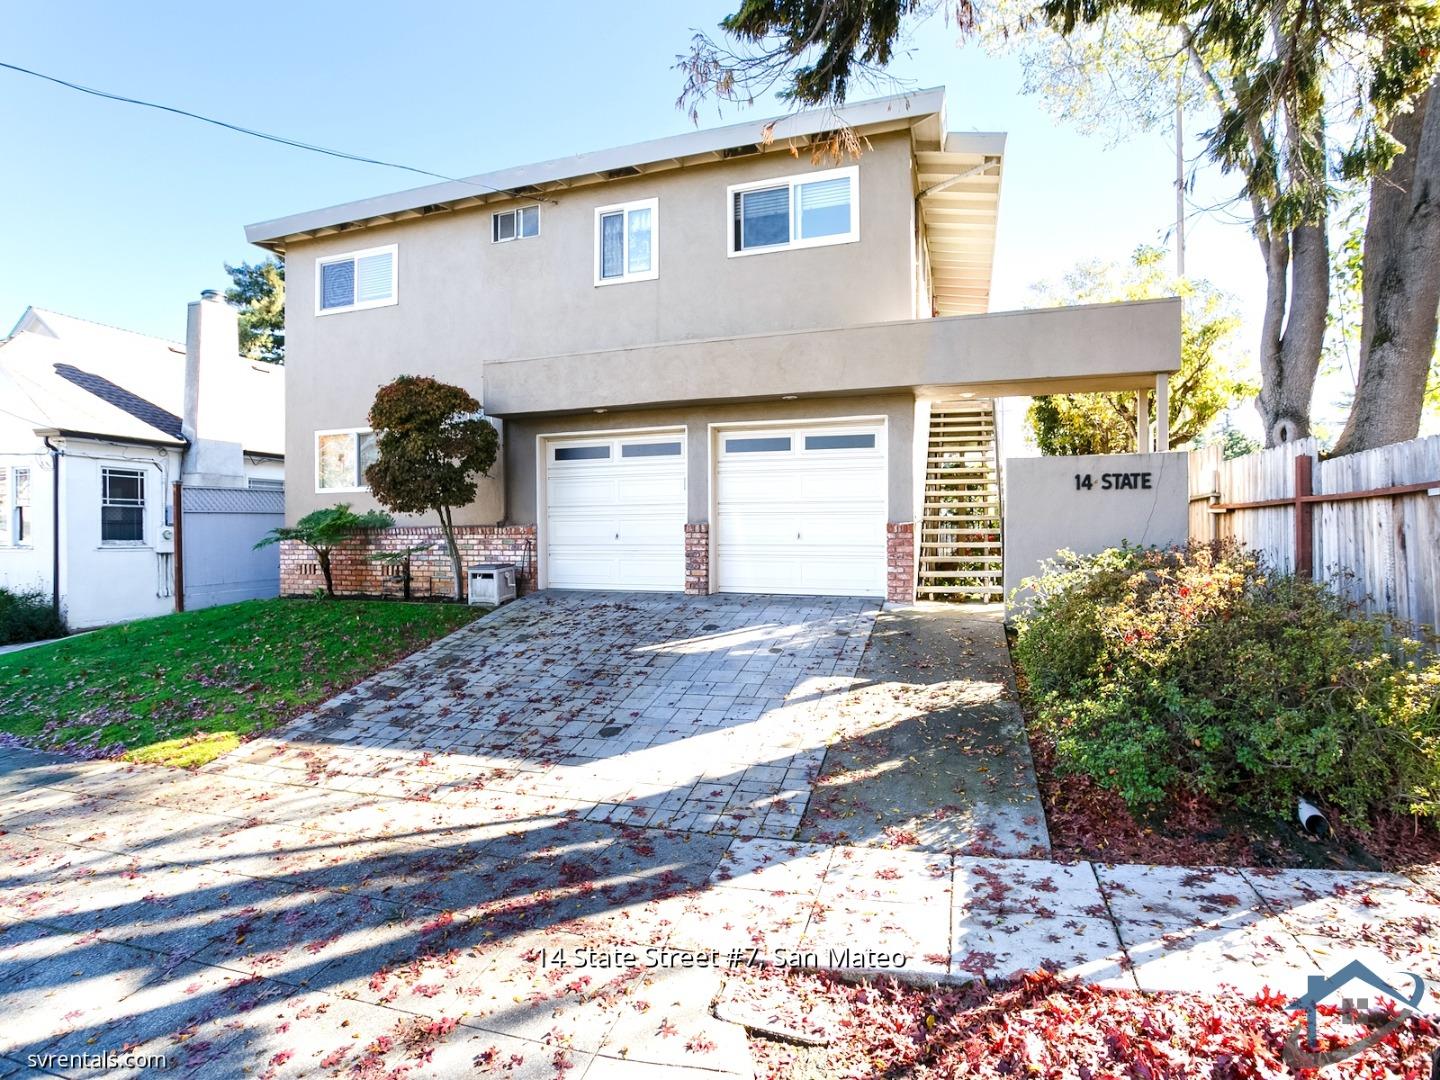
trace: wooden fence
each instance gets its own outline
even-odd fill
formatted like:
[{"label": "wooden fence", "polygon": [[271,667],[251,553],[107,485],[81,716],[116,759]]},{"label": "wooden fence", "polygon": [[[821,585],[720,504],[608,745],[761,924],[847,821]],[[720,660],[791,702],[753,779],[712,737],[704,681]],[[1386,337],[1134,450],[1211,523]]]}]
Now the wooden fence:
[{"label": "wooden fence", "polygon": [[1261,553],[1280,571],[1318,578],[1372,610],[1386,611],[1415,626],[1440,627],[1440,437],[1431,437],[1329,460],[1319,460],[1315,440],[1303,440],[1225,462],[1217,445],[1190,453],[1190,536],[1200,539],[1231,538]]}]

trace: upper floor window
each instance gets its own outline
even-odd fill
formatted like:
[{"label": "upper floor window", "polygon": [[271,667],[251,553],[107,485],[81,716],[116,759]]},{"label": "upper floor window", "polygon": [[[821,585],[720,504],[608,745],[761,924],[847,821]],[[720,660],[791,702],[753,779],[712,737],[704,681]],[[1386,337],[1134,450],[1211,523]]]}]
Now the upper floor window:
[{"label": "upper floor window", "polygon": [[658,200],[654,198],[597,208],[595,212],[595,285],[601,285],[658,278]]},{"label": "upper floor window", "polygon": [[395,244],[318,259],[316,266],[316,312],[321,315],[391,305],[397,303],[397,249]]},{"label": "upper floor window", "polygon": [[732,186],[727,189],[732,224],[728,253],[735,255],[850,242],[859,239],[858,166]]},{"label": "upper floor window", "polygon": [[373,433],[370,429],[342,429],[316,432],[316,490],[354,492],[367,490],[364,475],[365,469],[378,458],[378,451]]},{"label": "upper floor window", "polygon": [[140,470],[102,468],[101,531],[101,542],[105,544],[138,544],[144,542],[145,493],[145,473]]},{"label": "upper floor window", "polygon": [[492,216],[492,242],[498,243],[518,239],[538,236],[540,227],[540,209],[538,205],[496,212]]},{"label": "upper floor window", "polygon": [[30,468],[0,468],[0,546],[25,546],[31,543],[30,488]]}]

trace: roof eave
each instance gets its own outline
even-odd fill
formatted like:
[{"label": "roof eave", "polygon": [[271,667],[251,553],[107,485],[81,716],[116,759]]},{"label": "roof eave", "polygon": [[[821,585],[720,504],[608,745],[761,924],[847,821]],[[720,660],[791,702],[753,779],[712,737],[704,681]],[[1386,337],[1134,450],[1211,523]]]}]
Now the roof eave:
[{"label": "roof eave", "polygon": [[939,138],[943,130],[944,88],[930,88],[831,109],[817,109],[714,128],[443,182],[247,225],[246,240],[268,250],[283,252],[286,242],[478,205],[491,201],[531,197],[584,184],[603,183],[644,173],[722,160],[727,150],[754,145],[779,150],[794,142],[847,125],[861,135],[914,127],[924,122],[935,129],[930,138]]}]

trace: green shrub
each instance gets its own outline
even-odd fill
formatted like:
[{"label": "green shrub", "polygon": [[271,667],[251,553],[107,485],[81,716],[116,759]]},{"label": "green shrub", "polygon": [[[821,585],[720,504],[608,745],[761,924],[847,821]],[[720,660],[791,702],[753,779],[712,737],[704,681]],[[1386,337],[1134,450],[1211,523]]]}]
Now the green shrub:
[{"label": "green shrub", "polygon": [[1083,557],[1065,553],[1029,584],[1035,589],[1032,607],[1017,623],[1016,659],[1027,678],[1036,722],[1055,744],[1057,768],[1090,776],[1137,807],[1154,806],[1180,783],[1219,801],[1258,811],[1290,813],[1299,794],[1321,799],[1356,824],[1378,811],[1397,811],[1440,820],[1440,662],[1424,643],[1405,637],[1388,618],[1364,613],[1323,585],[1269,574],[1258,558],[1229,545],[1193,545],[1169,550],[1123,548]]},{"label": "green shrub", "polygon": [[15,591],[0,587],[0,645],[17,644],[64,636],[67,632],[64,624],[51,606],[50,598],[38,589]]}]

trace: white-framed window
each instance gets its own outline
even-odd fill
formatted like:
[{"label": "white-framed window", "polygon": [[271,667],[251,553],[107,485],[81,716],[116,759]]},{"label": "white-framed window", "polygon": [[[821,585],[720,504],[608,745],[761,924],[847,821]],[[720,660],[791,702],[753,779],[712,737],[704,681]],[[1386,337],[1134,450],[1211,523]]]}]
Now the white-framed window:
[{"label": "white-framed window", "polygon": [[538,236],[540,229],[540,205],[531,205],[492,213],[492,243],[498,243]]},{"label": "white-framed window", "polygon": [[323,315],[393,305],[398,301],[397,276],[398,250],[394,244],[320,258],[316,263],[316,315]]},{"label": "white-framed window", "polygon": [[102,486],[101,497],[101,544],[142,545],[145,540],[145,472],[141,470],[104,467],[101,471]]},{"label": "white-framed window", "polygon": [[283,479],[271,478],[251,477],[247,479],[247,487],[252,490],[284,490],[284,483]]},{"label": "white-framed window", "polygon": [[29,546],[31,542],[31,471],[28,467],[0,468],[0,546]]},{"label": "white-framed window", "polygon": [[336,429],[315,432],[315,468],[317,492],[358,492],[368,490],[363,476],[365,469],[378,458],[378,451],[374,435],[370,429]]},{"label": "white-framed window", "polygon": [[595,214],[595,282],[596,286],[658,278],[658,199],[652,198],[596,208]]},{"label": "white-framed window", "polygon": [[841,168],[727,187],[727,198],[730,227],[727,252],[732,256],[853,242],[859,238],[859,166]]}]

